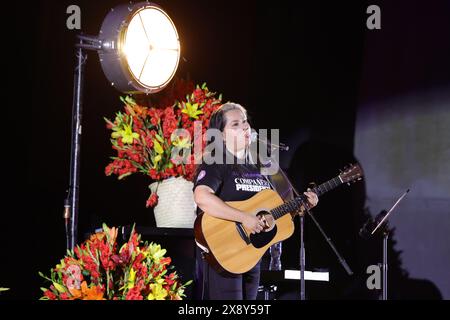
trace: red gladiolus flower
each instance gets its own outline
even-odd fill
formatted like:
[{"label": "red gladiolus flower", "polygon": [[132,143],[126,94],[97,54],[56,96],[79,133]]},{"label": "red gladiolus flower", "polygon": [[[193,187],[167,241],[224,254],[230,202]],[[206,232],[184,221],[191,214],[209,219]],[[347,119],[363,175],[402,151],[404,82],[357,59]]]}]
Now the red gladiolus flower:
[{"label": "red gladiolus flower", "polygon": [[115,164],[111,163],[105,168],[105,175],[108,176],[109,176],[113,173],[114,169],[114,165]]},{"label": "red gladiolus flower", "polygon": [[157,205],[158,201],[158,195],[156,193],[152,193],[148,199],[146,203],[146,207],[148,208],[149,207],[153,207]]},{"label": "red gladiolus flower", "polygon": [[70,298],[70,297],[67,293],[63,292],[65,293],[61,293],[60,298],[63,300],[69,300]]},{"label": "red gladiolus flower", "polygon": [[136,286],[129,290],[126,296],[126,300],[143,300],[143,297],[140,292],[140,288],[137,286]]},{"label": "red gladiolus flower", "polygon": [[49,299],[54,300],[56,299],[56,295],[54,294],[53,293],[51,290],[47,290],[44,292],[44,296],[48,297]]},{"label": "red gladiolus flower", "polygon": [[171,258],[169,257],[168,257],[161,259],[160,262],[162,265],[169,265],[171,262]]}]

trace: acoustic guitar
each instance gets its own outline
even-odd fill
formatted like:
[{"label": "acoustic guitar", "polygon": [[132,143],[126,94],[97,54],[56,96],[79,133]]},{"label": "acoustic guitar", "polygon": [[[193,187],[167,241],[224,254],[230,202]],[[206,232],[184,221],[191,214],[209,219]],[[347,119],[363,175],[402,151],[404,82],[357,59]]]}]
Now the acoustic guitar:
[{"label": "acoustic guitar", "polygon": [[[242,274],[254,267],[271,245],[289,238],[294,232],[293,219],[307,203],[306,195],[302,195],[284,203],[276,191],[270,189],[266,189],[259,192],[246,201],[225,202],[230,206],[251,215],[264,216],[267,226],[259,233],[251,234],[241,223],[214,217],[205,212],[198,215],[194,224],[194,232],[197,245],[203,250],[205,258],[218,272],[227,272],[235,274]],[[319,196],[345,183],[349,183],[362,179],[363,174],[359,164],[354,164],[342,171],[340,175],[312,189],[315,193]]]}]

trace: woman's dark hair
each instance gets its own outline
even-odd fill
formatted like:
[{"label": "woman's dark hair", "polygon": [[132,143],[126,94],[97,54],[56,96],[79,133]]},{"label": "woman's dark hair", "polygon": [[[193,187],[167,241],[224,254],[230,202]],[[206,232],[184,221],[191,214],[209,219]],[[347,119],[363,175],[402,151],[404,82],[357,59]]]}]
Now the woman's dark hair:
[{"label": "woman's dark hair", "polygon": [[[229,111],[236,110],[240,110],[247,118],[247,111],[242,105],[235,103],[231,102],[227,102],[215,111],[213,113],[210,118],[209,125],[207,129],[216,129],[223,133],[226,123],[226,118],[225,114]],[[222,140],[221,143],[217,143],[213,148],[211,156],[214,157],[216,152],[222,153],[223,157],[223,163],[226,163],[226,153],[228,152]],[[234,170],[240,171],[240,167],[235,159],[234,163],[232,165]],[[216,143],[214,140],[214,137],[210,137],[206,143],[208,145]],[[195,176],[197,176],[199,167],[198,165]],[[255,164],[259,167],[259,161]]]},{"label": "woman's dark hair", "polygon": [[[217,109],[211,116],[209,124],[208,129],[216,129],[223,133],[224,129],[226,125],[226,118],[225,114],[229,111],[236,110],[240,110],[247,117],[247,112],[245,108],[239,104],[231,102],[227,102]],[[223,156],[223,160],[225,164],[227,150],[225,144],[223,140],[219,141],[218,142],[214,141],[214,136],[210,136],[206,144],[207,145],[214,144],[214,148],[212,151],[212,156],[215,156],[215,152],[220,152]]]},{"label": "woman's dark hair", "polygon": [[[233,110],[240,110],[247,117],[247,113],[246,109],[239,104],[231,102],[227,102],[220,107],[215,111],[213,113],[211,116],[209,124],[208,129],[219,129],[222,133],[224,129],[226,124],[226,118],[225,116],[226,112]],[[208,143],[210,142],[212,141],[208,141]]]}]

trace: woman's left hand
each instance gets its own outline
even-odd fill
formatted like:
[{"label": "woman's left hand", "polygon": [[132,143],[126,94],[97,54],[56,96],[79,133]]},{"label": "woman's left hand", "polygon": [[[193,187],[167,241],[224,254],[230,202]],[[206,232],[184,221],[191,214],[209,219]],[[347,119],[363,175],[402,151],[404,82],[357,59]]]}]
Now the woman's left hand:
[{"label": "woman's left hand", "polygon": [[308,209],[310,209],[316,206],[319,200],[318,201],[318,197],[316,193],[312,192],[310,188],[309,188],[306,190],[308,191],[303,193],[307,196],[308,202]]}]

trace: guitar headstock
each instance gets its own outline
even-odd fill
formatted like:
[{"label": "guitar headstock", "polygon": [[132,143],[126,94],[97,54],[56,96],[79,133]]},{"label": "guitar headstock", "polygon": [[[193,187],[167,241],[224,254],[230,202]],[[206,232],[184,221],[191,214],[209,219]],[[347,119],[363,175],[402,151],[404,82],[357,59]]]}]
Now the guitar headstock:
[{"label": "guitar headstock", "polygon": [[359,164],[357,163],[355,164],[351,164],[343,169],[342,171],[341,169],[341,173],[339,176],[341,179],[343,183],[347,183],[349,184],[356,181],[361,180],[363,176],[363,172]]}]

